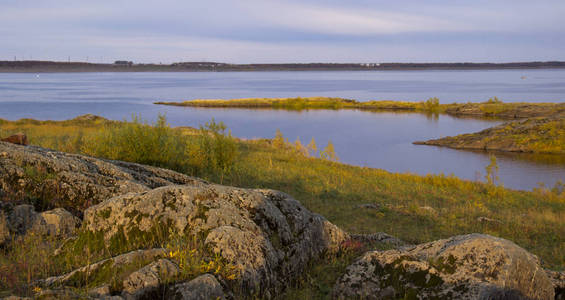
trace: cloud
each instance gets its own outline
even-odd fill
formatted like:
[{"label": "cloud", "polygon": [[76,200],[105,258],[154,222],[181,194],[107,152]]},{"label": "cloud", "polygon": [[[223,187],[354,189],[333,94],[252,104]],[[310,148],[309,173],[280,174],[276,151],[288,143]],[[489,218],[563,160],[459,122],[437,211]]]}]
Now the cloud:
[{"label": "cloud", "polygon": [[224,0],[191,1],[181,0],[108,0],[88,1],[66,0],[1,0],[0,5],[0,33],[3,45],[0,49],[0,59],[10,59],[14,56],[32,55],[36,58],[56,59],[74,57],[130,58],[139,61],[172,61],[205,59],[230,62],[311,61],[480,61],[565,59],[565,1],[483,0],[468,1],[462,0],[409,0],[400,2],[373,0],[305,0],[301,1],[253,0],[230,1]]},{"label": "cloud", "polygon": [[296,30],[327,34],[352,35],[365,35],[394,34],[411,32],[464,31],[473,28],[453,21],[434,17],[422,16],[415,14],[401,13],[371,9],[346,9],[335,7],[326,7],[317,5],[305,4],[272,2],[260,2],[254,6],[254,16],[262,22],[270,23],[279,26]]}]

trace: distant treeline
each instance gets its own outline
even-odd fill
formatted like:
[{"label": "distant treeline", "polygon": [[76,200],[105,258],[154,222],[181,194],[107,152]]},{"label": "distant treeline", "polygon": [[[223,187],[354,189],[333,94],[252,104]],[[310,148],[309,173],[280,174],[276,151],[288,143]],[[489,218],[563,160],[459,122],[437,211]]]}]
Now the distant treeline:
[{"label": "distant treeline", "polygon": [[491,69],[532,69],[555,68],[565,68],[565,61],[534,62],[492,63],[299,63],[277,64],[232,64],[212,62],[182,62],[170,64],[136,64],[127,60],[127,64],[119,63],[107,64],[80,62],[29,61],[0,61],[0,72],[93,72],[116,71],[138,72],[149,71],[167,71],[171,72],[178,71],[307,71],[330,70],[468,70]]}]

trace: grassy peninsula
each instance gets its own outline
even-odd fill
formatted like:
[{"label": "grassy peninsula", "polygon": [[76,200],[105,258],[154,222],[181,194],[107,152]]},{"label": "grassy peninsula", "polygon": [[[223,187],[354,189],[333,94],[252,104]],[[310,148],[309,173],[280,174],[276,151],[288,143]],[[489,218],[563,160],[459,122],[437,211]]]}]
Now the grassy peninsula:
[{"label": "grassy peninsula", "polygon": [[565,154],[565,118],[531,118],[527,119],[509,122],[479,132],[419,142],[415,142],[415,144],[443,146],[458,149],[488,150],[557,154]]},{"label": "grassy peninsula", "polygon": [[327,97],[299,97],[295,98],[248,98],[227,100],[223,99],[197,99],[180,102],[156,102],[154,104],[191,107],[222,108],[272,109],[302,110],[313,109],[354,109],[380,111],[406,111],[430,113],[442,113],[460,116],[483,117],[491,117],[507,119],[534,117],[561,116],[565,115],[565,103],[505,103],[494,97],[485,102],[477,103],[462,103],[440,104],[438,98],[431,98],[425,101],[398,101],[386,100],[361,102],[357,100]]},{"label": "grassy peninsula", "polygon": [[[368,233],[383,231],[412,243],[424,242],[459,234],[475,232],[485,233],[509,239],[540,257],[546,267],[562,270],[565,266],[565,201],[564,185],[558,184],[552,188],[541,188],[530,191],[519,191],[508,189],[490,182],[473,182],[450,176],[434,175],[395,174],[381,170],[340,164],[331,146],[316,145],[314,140],[306,147],[299,141],[290,144],[281,133],[273,140],[241,140],[230,136],[222,124],[211,122],[199,129],[169,127],[163,117],[156,124],[147,124],[136,119],[131,122],[115,122],[92,116],[88,116],[66,121],[45,121],[25,120],[0,122],[0,137],[17,132],[24,132],[32,144],[68,152],[148,164],[171,169],[219,183],[252,188],[269,188],[281,190],[293,196],[311,210],[321,214],[340,227],[352,233]],[[342,260],[331,266],[315,266],[307,283],[316,292],[308,291],[306,296],[324,292],[324,285],[335,282],[330,270],[347,264]],[[11,265],[8,253],[0,257],[5,265]],[[136,151],[132,151],[132,143],[136,143]],[[38,180],[38,192],[43,182]],[[302,290],[297,295],[305,295]]]}]

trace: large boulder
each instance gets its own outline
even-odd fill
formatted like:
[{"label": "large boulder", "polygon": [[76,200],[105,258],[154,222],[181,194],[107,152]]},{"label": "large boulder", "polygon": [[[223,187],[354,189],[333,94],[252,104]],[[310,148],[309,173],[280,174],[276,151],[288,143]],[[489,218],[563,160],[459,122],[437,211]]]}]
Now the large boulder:
[{"label": "large boulder", "polygon": [[419,245],[405,250],[374,251],[366,253],[363,257],[347,268],[346,273],[339,279],[334,287],[333,296],[338,299],[360,298],[364,299],[399,298],[475,299],[554,299],[554,290],[552,284],[545,271],[541,268],[537,257],[509,241],[483,234],[470,234]]},{"label": "large boulder", "polygon": [[8,137],[0,139],[0,141],[14,144],[21,145],[28,145],[28,142],[27,137],[25,134],[21,133],[17,133]]},{"label": "large boulder", "polygon": [[157,289],[161,285],[177,276],[179,272],[179,267],[167,259],[160,259],[130,274],[123,282],[123,288],[122,295],[127,299],[137,299]]},{"label": "large boulder", "polygon": [[174,295],[175,299],[192,300],[201,300],[214,299],[221,300],[228,299],[220,282],[212,275],[208,274],[204,274],[190,281],[182,283],[176,284],[170,288],[171,292],[171,295]]},{"label": "large boulder", "polygon": [[40,199],[45,209],[62,207],[76,215],[81,215],[84,208],[115,196],[133,192],[141,192],[150,190],[157,187],[174,184],[198,184],[204,181],[169,170],[132,163],[99,159],[86,156],[65,153],[33,146],[25,147],[4,142],[0,142],[0,199],[23,203],[29,201],[28,197]]},{"label": "large boulder", "polygon": [[28,230],[32,228],[37,214],[34,209],[33,205],[16,205],[13,209],[9,216],[8,220],[8,224],[11,232],[15,234],[25,234]]},{"label": "large boulder", "polygon": [[4,241],[11,235],[18,236],[30,233],[41,235],[61,236],[62,237],[72,235],[80,224],[80,220],[64,209],[60,208],[47,211],[38,214],[31,205],[24,204],[18,205],[12,208],[10,213],[0,210],[0,244]]},{"label": "large boulder", "polygon": [[546,272],[553,284],[555,293],[555,299],[558,300],[565,300],[565,272],[552,271],[546,270]]},{"label": "large boulder", "polygon": [[337,250],[348,235],[322,217],[307,210],[297,201],[284,193],[268,190],[252,190],[210,184],[198,186],[168,186],[141,193],[133,193],[113,198],[87,209],[84,214],[84,229],[97,234],[103,234],[108,245],[119,241],[127,245],[135,246],[157,232],[166,233],[174,233],[198,238],[204,245],[203,250],[209,251],[208,255],[217,256],[236,268],[237,274],[232,280],[232,286],[237,286],[251,294],[259,293],[267,296],[272,293],[283,290],[286,285],[300,275],[309,261],[318,257],[327,252]]},{"label": "large boulder", "polygon": [[35,216],[31,230],[33,232],[44,235],[59,236],[67,236],[72,235],[80,224],[80,219],[76,217],[69,212],[62,208],[57,208],[52,210],[51,210],[40,213]]},{"label": "large boulder", "polygon": [[3,210],[0,210],[0,245],[1,245],[10,239],[10,231],[8,225],[8,218]]}]

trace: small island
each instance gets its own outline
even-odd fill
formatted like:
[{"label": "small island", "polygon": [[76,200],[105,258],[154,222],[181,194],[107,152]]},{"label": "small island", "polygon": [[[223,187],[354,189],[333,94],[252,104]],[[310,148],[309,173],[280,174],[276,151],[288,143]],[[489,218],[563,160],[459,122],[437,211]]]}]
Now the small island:
[{"label": "small island", "polygon": [[409,101],[375,100],[361,102],[356,100],[332,97],[298,97],[294,98],[251,98],[229,99],[197,99],[179,102],[157,102],[153,104],[190,107],[223,108],[268,109],[304,110],[313,109],[354,109],[374,111],[399,111],[433,113],[443,113],[458,116],[481,117],[491,117],[503,119],[510,119],[551,116],[563,116],[565,112],[565,103],[505,103],[494,97],[485,102],[477,103],[462,103],[440,104],[438,98],[431,98],[425,101]]}]

